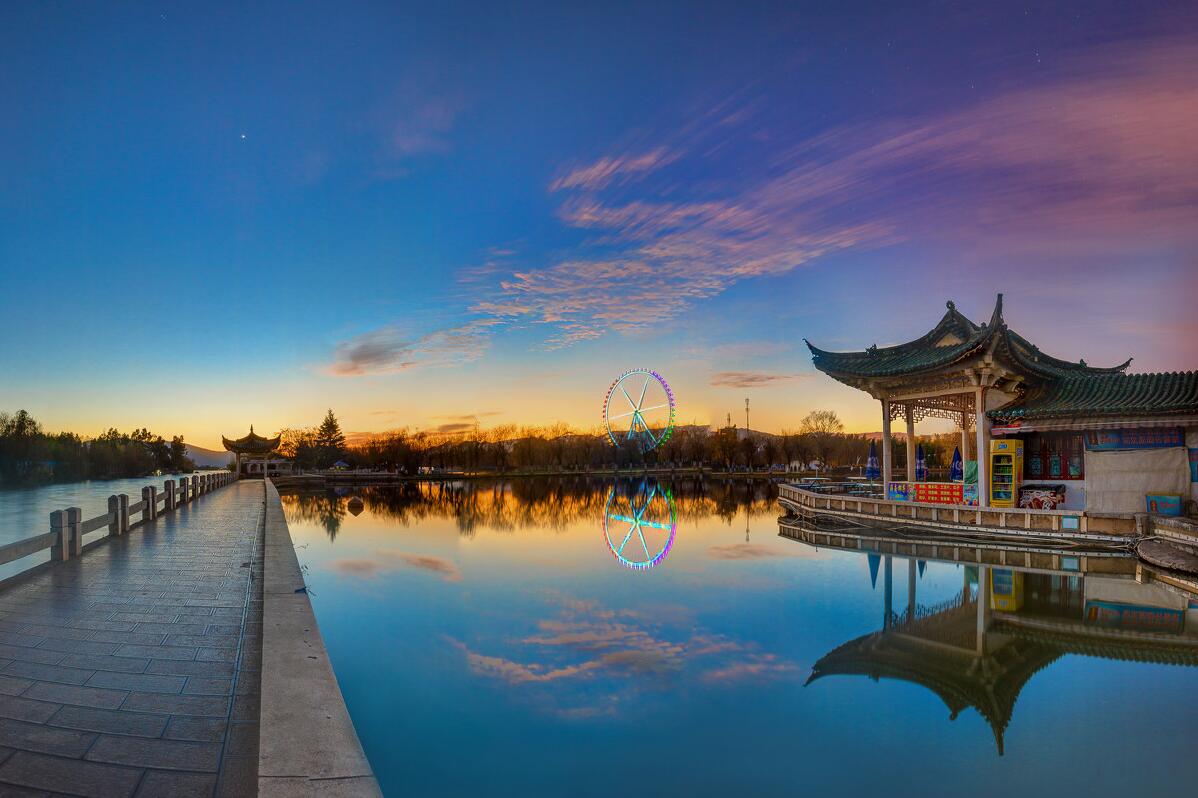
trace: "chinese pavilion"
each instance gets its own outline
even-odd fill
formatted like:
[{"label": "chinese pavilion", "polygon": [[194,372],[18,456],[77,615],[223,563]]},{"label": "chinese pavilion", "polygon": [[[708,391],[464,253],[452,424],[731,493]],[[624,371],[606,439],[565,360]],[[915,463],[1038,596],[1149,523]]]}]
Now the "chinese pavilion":
[{"label": "chinese pavilion", "polygon": [[[882,475],[888,489],[892,478],[891,420],[900,419],[906,424],[907,483],[915,483],[915,423],[927,417],[947,418],[960,428],[962,457],[969,461],[971,436],[977,465],[978,505],[990,505],[988,474],[992,435],[1018,436],[1023,449],[1022,482],[1038,480],[1063,481],[1073,508],[1116,512],[1144,512],[1144,492],[1130,474],[1149,470],[1152,489],[1165,488],[1185,500],[1198,497],[1190,487],[1190,468],[1186,445],[1198,448],[1198,372],[1127,375],[1130,360],[1112,367],[1099,368],[1050,356],[1005,325],[1001,293],[987,322],[978,325],[959,312],[951,300],[941,320],[925,335],[907,343],[852,352],[829,352],[807,342],[816,368],[839,381],[869,393],[882,404]],[[1141,457],[1092,459],[1091,451],[1109,454],[1112,449],[1152,449],[1155,453]],[[1096,480],[1087,496],[1087,471],[1095,471]]]},{"label": "chinese pavilion", "polygon": [[291,473],[292,469],[291,463],[277,452],[282,437],[265,438],[255,434],[251,425],[249,434],[234,441],[222,436],[222,442],[226,450],[236,455],[236,471],[238,479],[250,477],[260,478],[281,473]]}]

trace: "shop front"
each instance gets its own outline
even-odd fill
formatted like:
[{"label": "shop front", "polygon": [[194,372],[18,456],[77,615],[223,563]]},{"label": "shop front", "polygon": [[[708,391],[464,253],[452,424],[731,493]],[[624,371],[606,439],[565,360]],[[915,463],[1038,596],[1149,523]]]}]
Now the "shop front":
[{"label": "shop front", "polygon": [[[1052,357],[1006,326],[1000,294],[988,322],[978,325],[967,318],[949,301],[947,312],[930,332],[908,343],[853,352],[829,352],[808,344],[815,367],[837,380],[867,392],[879,400],[882,409],[883,495],[888,501],[964,507],[1086,511],[1092,513],[1186,513],[1198,499],[1198,372],[1127,374],[1130,361],[1104,369]],[[915,479],[915,425],[927,418],[947,419],[961,430],[960,452],[965,464],[961,481],[931,482]],[[893,479],[891,421],[902,420],[906,425],[907,479]]]}]

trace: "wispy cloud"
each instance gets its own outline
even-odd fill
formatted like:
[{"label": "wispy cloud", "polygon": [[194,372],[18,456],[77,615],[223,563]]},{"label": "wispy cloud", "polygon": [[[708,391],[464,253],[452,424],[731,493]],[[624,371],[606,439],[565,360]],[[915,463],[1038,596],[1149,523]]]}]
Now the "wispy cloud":
[{"label": "wispy cloud", "polygon": [[[771,122],[761,106],[754,106],[753,125],[740,125],[737,108],[721,105],[718,120],[682,124],[657,136],[660,143],[616,152],[566,170],[549,187],[560,198],[559,219],[585,237],[566,254],[538,267],[489,263],[488,278],[471,283],[476,299],[466,308],[472,318],[460,347],[462,327],[410,341],[383,330],[343,343],[332,371],[351,375],[400,370],[424,363],[460,362],[458,350],[481,351],[483,340],[507,327],[542,328],[545,347],[561,347],[611,334],[635,334],[663,326],[743,281],[787,274],[834,253],[872,248],[912,239],[1012,253],[1075,251],[1105,252],[1113,240],[1194,242],[1193,206],[1198,202],[1198,85],[1188,77],[1198,71],[1198,46],[1171,40],[1087,51],[1034,86],[1017,88],[920,119],[865,118],[795,141],[782,119],[773,137],[758,135]],[[713,169],[709,154],[737,144],[761,153],[724,174]],[[738,377],[725,373],[733,388],[770,383],[737,383]]]},{"label": "wispy cloud", "polygon": [[566,189],[577,189],[596,190],[606,188],[614,182],[623,183],[661,167],[677,159],[677,154],[669,152],[662,147],[640,154],[627,154],[600,158],[594,162],[573,168],[552,183],[550,189],[554,191]]},{"label": "wispy cloud", "polygon": [[758,372],[734,371],[724,371],[713,374],[710,380],[710,385],[717,387],[742,388],[757,388],[768,387],[779,383],[790,382],[810,376],[799,374],[781,374]]},{"label": "wispy cloud", "polygon": [[495,319],[480,319],[410,339],[396,327],[387,327],[365,333],[340,344],[336,349],[333,360],[325,369],[331,376],[357,376],[389,374],[420,366],[443,366],[477,360],[486,350],[490,344],[489,330],[500,322]]},{"label": "wispy cloud", "polygon": [[374,177],[383,181],[407,176],[419,159],[447,152],[452,148],[451,134],[461,114],[467,106],[464,96],[451,79],[430,65],[414,69],[401,79],[376,109],[370,122],[370,133],[378,138]]}]

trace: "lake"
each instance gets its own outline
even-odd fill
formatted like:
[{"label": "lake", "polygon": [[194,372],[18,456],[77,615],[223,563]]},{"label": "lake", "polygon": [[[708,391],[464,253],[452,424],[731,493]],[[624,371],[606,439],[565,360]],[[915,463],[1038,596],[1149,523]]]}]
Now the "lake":
[{"label": "lake", "polygon": [[[170,475],[162,477],[150,476],[105,480],[93,480],[26,487],[0,489],[0,545],[48,532],[50,512],[78,506],[85,520],[107,513],[109,495],[128,493],[130,503],[141,501],[141,490],[144,486],[155,485],[161,493],[165,479],[177,479],[182,475]],[[10,577],[34,566],[49,560],[49,549],[0,566],[0,579]],[[89,542],[107,535],[106,528],[85,535],[85,541]]]},{"label": "lake", "polygon": [[[994,569],[992,583],[977,566],[866,555],[780,537],[774,489],[765,482],[618,482],[580,478],[420,484],[284,495],[284,505],[329,653],[362,743],[387,794],[411,796],[808,795],[886,795],[950,796],[1191,794],[1198,772],[1198,602],[1123,575],[1053,574]],[[1002,624],[977,636],[979,580],[1019,594]]]}]

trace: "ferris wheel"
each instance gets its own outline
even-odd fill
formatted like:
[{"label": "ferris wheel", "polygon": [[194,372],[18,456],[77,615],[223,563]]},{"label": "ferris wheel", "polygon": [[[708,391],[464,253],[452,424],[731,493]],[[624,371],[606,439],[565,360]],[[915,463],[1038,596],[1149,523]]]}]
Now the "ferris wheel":
[{"label": "ferris wheel", "polygon": [[603,409],[604,423],[609,438],[614,446],[633,445],[645,453],[663,444],[673,433],[676,407],[673,392],[662,376],[655,371],[644,369],[633,369],[626,372],[613,382],[605,397]]},{"label": "ferris wheel", "polygon": [[614,484],[605,503],[604,532],[607,544],[613,555],[626,567],[636,570],[645,570],[658,565],[669,553],[676,535],[676,509],[670,492],[642,479],[636,489],[622,494]]}]

